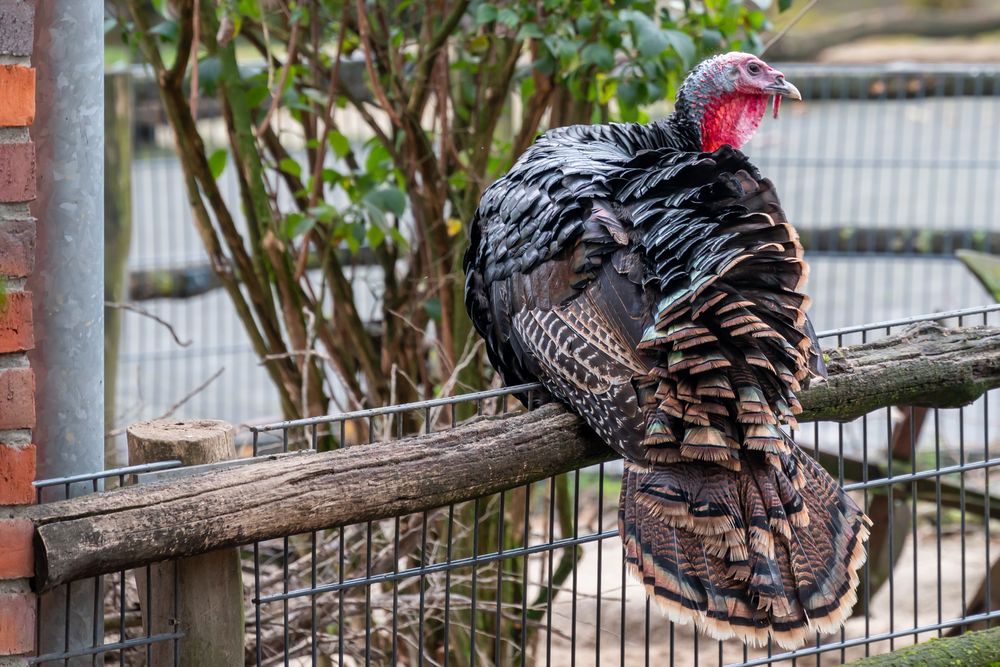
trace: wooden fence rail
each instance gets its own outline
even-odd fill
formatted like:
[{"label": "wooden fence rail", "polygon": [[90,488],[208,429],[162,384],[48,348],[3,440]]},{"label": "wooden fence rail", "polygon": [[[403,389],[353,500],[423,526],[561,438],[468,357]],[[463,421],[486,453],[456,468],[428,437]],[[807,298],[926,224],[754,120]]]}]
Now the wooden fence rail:
[{"label": "wooden fence rail", "polygon": [[[42,591],[71,580],[263,540],[413,513],[490,494],[615,457],[576,417],[554,404],[527,414],[482,418],[442,432],[377,444],[268,460],[138,487],[133,487],[37,506],[29,514],[36,526],[36,588]],[[804,420],[850,420],[877,408],[896,405],[955,407],[968,404],[990,388],[1000,386],[1000,327],[947,328],[926,322],[878,342],[828,351],[829,380],[800,393]]]}]

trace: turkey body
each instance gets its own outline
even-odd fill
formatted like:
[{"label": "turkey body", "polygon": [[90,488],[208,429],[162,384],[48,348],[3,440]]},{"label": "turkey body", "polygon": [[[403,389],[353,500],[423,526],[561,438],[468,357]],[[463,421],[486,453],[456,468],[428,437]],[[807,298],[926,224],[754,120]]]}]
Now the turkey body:
[{"label": "turkey body", "polygon": [[869,520],[819,465],[800,451],[780,427],[794,424],[799,405],[793,392],[826,370],[805,311],[809,300],[801,291],[808,271],[796,233],[786,219],[774,189],[741,152],[726,145],[712,152],[701,152],[696,132],[674,117],[657,123],[566,127],[546,132],[503,177],[486,190],[471,225],[471,244],[465,257],[467,310],[486,343],[489,359],[507,384],[540,381],[548,395],[578,413],[601,439],[625,458],[619,525],[628,566],[673,621],[692,620],[715,637],[795,646],[814,632],[836,629],[853,606]]}]

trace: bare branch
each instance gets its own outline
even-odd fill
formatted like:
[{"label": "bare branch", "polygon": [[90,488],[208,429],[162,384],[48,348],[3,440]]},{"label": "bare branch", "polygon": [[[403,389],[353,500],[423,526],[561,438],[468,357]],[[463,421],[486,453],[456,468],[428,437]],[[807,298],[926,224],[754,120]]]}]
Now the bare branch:
[{"label": "bare branch", "polygon": [[192,340],[182,341],[173,326],[165,320],[145,309],[132,303],[128,303],[105,301],[105,306],[111,308],[129,311],[151,319],[165,327],[169,332],[176,343],[182,347],[187,347],[192,344]]},{"label": "bare branch", "polygon": [[794,18],[789,21],[779,32],[768,40],[761,52],[761,56],[765,54],[769,48],[784,37],[805,15],[809,11],[817,4],[819,0],[810,0],[798,13]]},{"label": "bare branch", "polygon": [[[165,419],[170,417],[181,407],[197,395],[203,391],[225,371],[225,367],[220,367],[216,372],[172,405],[163,413],[153,419]],[[106,432],[105,437],[107,438],[116,437],[125,433],[127,429],[127,425]]]},{"label": "bare branch", "polygon": [[265,116],[255,133],[258,138],[269,128],[271,120],[279,105],[282,91],[284,90],[290,72],[298,56],[300,28],[300,23],[296,20],[292,26],[291,35],[289,40],[288,55],[280,77],[277,83],[271,91],[271,101]]}]

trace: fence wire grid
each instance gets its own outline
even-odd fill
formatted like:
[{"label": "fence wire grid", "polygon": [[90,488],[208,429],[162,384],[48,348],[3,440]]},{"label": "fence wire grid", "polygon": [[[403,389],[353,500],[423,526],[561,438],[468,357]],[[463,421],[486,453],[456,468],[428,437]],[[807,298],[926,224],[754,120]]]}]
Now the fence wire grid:
[{"label": "fence wire grid", "polygon": [[[987,627],[1000,613],[992,604],[990,569],[998,550],[1000,499],[991,494],[990,471],[998,464],[997,391],[959,409],[887,408],[846,424],[814,423],[794,434],[801,447],[819,458],[875,520],[882,561],[866,562],[856,614],[841,631],[793,651],[713,640],[663,618],[625,571],[616,524],[620,462],[606,463],[488,496],[420,513],[247,545],[242,551],[247,610],[245,663],[253,665],[735,665],[831,665],[971,628]],[[463,415],[502,413],[519,407],[509,395],[537,387],[523,386],[253,428],[256,455],[319,447],[330,437],[339,445],[390,446],[396,438],[455,427]],[[149,568],[72,583],[94,589],[93,643],[86,647],[39,656],[34,663],[147,665],[156,651],[177,663],[183,628],[161,633],[142,626],[139,607],[156,601]],[[871,342],[920,321],[937,321],[949,326],[1000,325],[1000,304],[820,332],[824,348]],[[166,462],[38,483],[40,500],[67,495],[75,483],[100,488],[100,480],[178,467],[179,462]]]}]

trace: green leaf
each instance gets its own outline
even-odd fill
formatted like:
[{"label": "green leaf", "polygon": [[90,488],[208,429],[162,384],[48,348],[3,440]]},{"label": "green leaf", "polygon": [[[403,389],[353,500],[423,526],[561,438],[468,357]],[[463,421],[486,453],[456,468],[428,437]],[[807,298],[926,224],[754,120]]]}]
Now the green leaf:
[{"label": "green leaf", "polygon": [[217,180],[222,174],[226,166],[228,156],[228,152],[224,149],[217,149],[208,157],[208,165],[213,178]]},{"label": "green leaf", "polygon": [[382,228],[373,224],[366,229],[366,240],[369,246],[373,248],[377,248],[385,241],[386,235]]},{"label": "green leaf", "polygon": [[611,70],[614,66],[614,56],[611,50],[606,44],[600,43],[595,43],[586,45],[581,54],[581,59],[584,64],[592,64],[603,70]]},{"label": "green leaf", "polygon": [[238,9],[239,13],[248,16],[248,17],[256,20],[260,20],[262,16],[260,6],[258,0],[239,0],[238,5]]},{"label": "green leaf", "polygon": [[526,100],[530,99],[535,93],[536,89],[536,83],[534,77],[529,75],[523,78],[520,84],[520,94],[523,99]]},{"label": "green leaf", "polygon": [[450,187],[455,190],[463,190],[467,185],[469,180],[466,172],[461,170],[457,170],[448,176],[448,182]]},{"label": "green leaf", "polygon": [[540,39],[544,37],[544,33],[538,25],[534,23],[526,23],[520,27],[517,36],[517,40],[523,40],[531,38]]},{"label": "green leaf", "polygon": [[321,177],[324,182],[331,184],[337,184],[342,180],[343,176],[337,171],[333,169],[329,168],[324,168],[321,173]]},{"label": "green leaf", "polygon": [[424,302],[423,307],[428,316],[432,319],[439,321],[441,320],[442,310],[440,300],[436,298],[431,298]]},{"label": "green leaf", "polygon": [[379,142],[373,140],[365,162],[365,171],[378,181],[384,180],[388,175],[391,168],[391,157],[387,149]]},{"label": "green leaf", "polygon": [[265,84],[259,84],[251,87],[247,90],[246,97],[247,105],[252,109],[254,109],[261,105],[264,101],[270,97],[270,91]]},{"label": "green leaf", "polygon": [[201,59],[198,63],[199,83],[199,92],[204,96],[215,96],[218,84],[221,74],[221,64],[217,56],[210,56]]},{"label": "green leaf", "polygon": [[663,33],[671,45],[681,58],[686,68],[692,65],[696,55],[696,46],[692,38],[686,33],[675,30],[664,30]]},{"label": "green leaf", "polygon": [[292,239],[304,234],[316,224],[316,220],[310,216],[306,216],[298,212],[292,212],[285,217],[282,227],[282,233],[286,239]]},{"label": "green leaf", "polygon": [[642,101],[640,98],[642,89],[639,82],[632,80],[627,80],[618,84],[617,89],[617,93],[619,102],[629,108],[636,108]]},{"label": "green leaf", "polygon": [[470,53],[478,55],[484,53],[488,50],[490,41],[488,36],[484,34],[476,36],[468,42],[468,49]]},{"label": "green leaf", "polygon": [[641,57],[648,58],[660,55],[669,45],[668,39],[656,23],[648,16],[638,11],[632,10],[626,10],[621,13],[622,17],[627,19],[631,23],[636,42],[636,46]]},{"label": "green leaf", "polygon": [[793,0],[778,0],[778,5],[779,11],[783,12],[791,8]]},{"label": "green leaf", "polygon": [[308,211],[310,216],[321,222],[327,223],[332,222],[337,215],[337,210],[331,205],[324,203],[311,208]]},{"label": "green leaf", "polygon": [[391,187],[385,187],[368,193],[364,197],[365,201],[382,211],[388,213],[392,213],[397,216],[402,215],[406,207],[406,197],[404,193],[397,188]]},{"label": "green leaf", "polygon": [[391,227],[389,230],[389,235],[393,240],[397,247],[402,250],[405,250],[409,248],[409,243],[401,233],[396,227]]},{"label": "green leaf", "polygon": [[520,17],[516,11],[510,8],[504,8],[499,11],[497,17],[498,22],[511,28],[514,28],[518,27],[521,21]]},{"label": "green leaf", "polygon": [[335,130],[331,130],[328,135],[328,141],[331,147],[338,158],[344,158],[351,150],[350,144],[347,138],[341,133]]},{"label": "green leaf", "polygon": [[176,21],[172,20],[165,20],[150,28],[149,33],[157,35],[164,41],[170,43],[175,43],[179,36],[179,27]]},{"label": "green leaf", "polygon": [[489,4],[482,4],[477,7],[475,18],[477,24],[482,25],[496,20],[498,12],[496,6]]},{"label": "green leaf", "polygon": [[302,170],[300,164],[292,158],[283,158],[279,163],[279,168],[280,170],[297,178],[301,177]]}]

